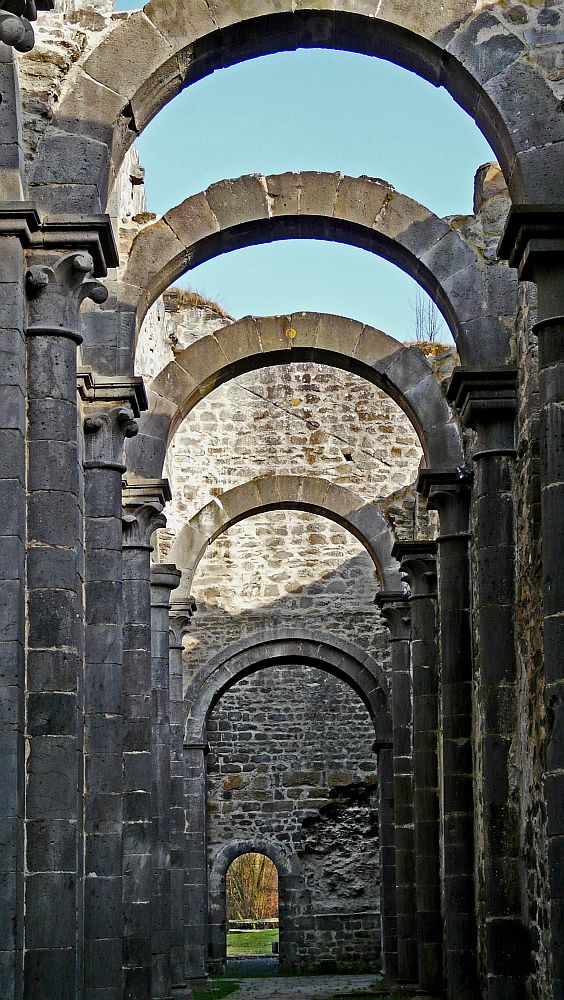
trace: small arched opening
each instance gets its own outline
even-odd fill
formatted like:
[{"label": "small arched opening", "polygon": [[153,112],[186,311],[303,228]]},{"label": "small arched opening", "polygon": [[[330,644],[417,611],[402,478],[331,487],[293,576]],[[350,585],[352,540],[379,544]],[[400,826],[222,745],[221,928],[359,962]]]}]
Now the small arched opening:
[{"label": "small arched opening", "polygon": [[240,960],[251,959],[268,960],[277,964],[279,947],[279,898],[278,871],[273,861],[265,853],[247,852],[234,859],[227,870],[226,883],[227,959]]},{"label": "small arched opening", "polygon": [[[284,962],[288,957],[288,945],[287,938],[288,922],[286,918],[290,899],[295,889],[296,879],[300,872],[300,864],[294,853],[284,853],[276,843],[259,838],[247,841],[236,840],[220,848],[213,859],[209,876],[209,914],[208,971],[223,971],[230,956],[235,928],[243,922],[233,915],[237,910],[232,894],[235,879],[245,865],[246,857],[266,861],[265,872],[269,873],[271,881],[265,880],[266,891],[259,909],[263,912],[273,912],[276,908],[276,917],[266,922],[277,926],[265,928],[271,932],[255,939],[263,954]],[[246,935],[250,945],[253,940],[249,931]],[[271,943],[269,952],[265,943],[268,937]],[[251,873],[251,881],[258,875],[256,871]],[[250,924],[258,924],[258,920],[250,920]],[[253,954],[252,948],[247,954]],[[269,897],[268,904],[264,897]],[[273,951],[272,944],[277,946]]]}]

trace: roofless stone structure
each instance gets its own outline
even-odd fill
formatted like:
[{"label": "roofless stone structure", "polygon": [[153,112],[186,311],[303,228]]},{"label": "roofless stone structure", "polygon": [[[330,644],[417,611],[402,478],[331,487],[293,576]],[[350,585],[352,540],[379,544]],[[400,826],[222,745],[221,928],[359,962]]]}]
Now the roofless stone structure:
[{"label": "roofless stone structure", "polygon": [[[0,601],[0,996],[9,1000],[187,1000],[226,959],[226,868],[243,852],[263,852],[276,864],[280,886],[282,967],[306,972],[318,963],[382,975],[390,988],[452,1000],[564,1000],[563,656],[564,142],[561,0],[531,4],[354,0],[154,0],[139,11],[115,14],[111,0],[8,0],[0,13]],[[482,130],[499,161],[477,171],[473,215],[442,219],[382,179],[309,171],[221,180],[157,217],[148,214],[135,140],[169,100],[212,72],[263,54],[329,47],[389,60],[447,90]],[[200,263],[243,247],[291,237],[351,244],[401,267],[438,304],[456,348],[403,343],[352,318],[305,312],[234,319],[205,299],[168,286]]]}]

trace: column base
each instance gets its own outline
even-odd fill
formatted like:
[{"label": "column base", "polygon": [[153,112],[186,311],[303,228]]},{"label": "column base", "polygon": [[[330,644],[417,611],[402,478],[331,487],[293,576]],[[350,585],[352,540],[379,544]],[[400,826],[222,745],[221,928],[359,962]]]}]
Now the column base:
[{"label": "column base", "polygon": [[210,992],[211,988],[211,982],[209,976],[207,976],[189,978],[188,989],[200,992]]}]

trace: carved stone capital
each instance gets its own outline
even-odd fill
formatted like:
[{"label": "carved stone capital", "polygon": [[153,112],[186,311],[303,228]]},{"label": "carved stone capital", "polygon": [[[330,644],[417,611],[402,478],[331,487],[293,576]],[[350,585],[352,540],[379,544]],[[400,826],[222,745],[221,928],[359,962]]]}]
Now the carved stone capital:
[{"label": "carved stone capital", "polygon": [[122,497],[123,511],[122,515],[123,533],[123,548],[145,548],[152,552],[151,537],[155,530],[166,527],[166,518],[163,512],[165,504],[172,498],[169,484],[167,479],[149,480],[136,479],[132,480],[127,479],[122,482]]},{"label": "carved stone capital", "polygon": [[18,51],[24,53],[31,51],[35,42],[34,32],[31,22],[37,21],[37,9],[50,10],[55,6],[52,0],[35,3],[35,0],[4,0],[0,9],[0,41],[14,48]]},{"label": "carved stone capital", "polygon": [[126,438],[135,436],[138,432],[138,425],[134,417],[133,411],[130,407],[117,404],[108,408],[97,405],[87,407],[89,414],[84,421],[85,445],[85,468],[89,469],[98,468],[114,469],[122,473],[126,471],[123,462],[123,446]]},{"label": "carved stone capital", "polygon": [[436,560],[437,544],[433,541],[422,540],[414,541],[395,542],[392,552],[400,563],[402,577],[406,580],[410,588],[412,600],[424,597],[437,597],[437,571]]},{"label": "carved stone capital", "polygon": [[108,296],[108,290],[94,277],[94,262],[92,256],[86,252],[73,252],[62,255],[48,254],[37,255],[37,263],[32,264],[26,272],[25,280],[28,309],[27,336],[46,335],[68,337],[78,343],[82,341],[79,316],[81,304],[88,298],[99,304],[105,302]]},{"label": "carved stone capital", "polygon": [[191,620],[193,615],[196,610],[196,603],[193,597],[189,601],[182,604],[172,604],[170,612],[169,623],[170,648],[183,649],[183,638],[189,631]]},{"label": "carved stone capital", "polygon": [[[0,8],[0,41],[14,48],[19,52],[26,53],[33,49],[35,42],[34,32],[30,20],[31,9],[34,5],[28,1],[17,5],[27,9],[28,17],[14,14],[4,8]],[[36,21],[37,13],[31,19]]]},{"label": "carved stone capital", "polygon": [[146,503],[138,506],[125,508],[122,516],[123,534],[123,548],[142,548],[152,551],[151,538],[155,530],[166,527],[166,518],[163,512],[163,506],[158,503]]},{"label": "carved stone capital", "polygon": [[4,0],[0,9],[0,41],[14,48],[18,51],[24,53],[31,51],[35,41],[33,28],[31,22],[37,21],[37,10],[52,10],[54,6],[53,0],[24,0]]},{"label": "carved stone capital", "polygon": [[376,595],[375,603],[380,609],[383,617],[390,632],[390,638],[392,642],[405,641],[409,640],[411,635],[411,615],[409,605],[409,591],[407,587],[404,591],[395,592],[383,591]]},{"label": "carved stone capital", "polygon": [[454,470],[441,471],[429,470],[421,470],[418,477],[417,489],[427,500],[428,508],[439,512],[441,534],[439,540],[454,536],[468,537],[470,492],[473,479],[473,471],[465,467],[461,467]]},{"label": "carved stone capital", "polygon": [[515,454],[515,434],[514,427],[517,402],[516,390],[517,382],[517,369],[511,368],[484,369],[469,366],[456,368],[451,377],[447,392],[447,399],[456,409],[464,426],[474,428],[478,433],[478,448],[481,453],[484,449],[489,453]]},{"label": "carved stone capital", "polygon": [[182,575],[181,571],[173,564],[161,564],[157,563],[151,565],[151,603],[152,607],[163,607],[170,608],[170,593],[180,585]]}]

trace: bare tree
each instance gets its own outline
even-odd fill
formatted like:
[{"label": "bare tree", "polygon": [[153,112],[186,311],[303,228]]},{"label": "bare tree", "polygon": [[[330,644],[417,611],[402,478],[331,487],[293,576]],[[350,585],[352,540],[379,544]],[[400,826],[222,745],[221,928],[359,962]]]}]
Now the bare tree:
[{"label": "bare tree", "polygon": [[227,910],[228,920],[257,920],[278,917],[278,877],[276,868],[272,861],[264,855],[255,853],[247,853],[235,859],[228,870],[227,879]]},{"label": "bare tree", "polygon": [[433,301],[422,290],[418,288],[416,292],[415,305],[415,338],[417,342],[428,343],[435,343],[439,338],[444,329],[444,321],[442,315]]}]

